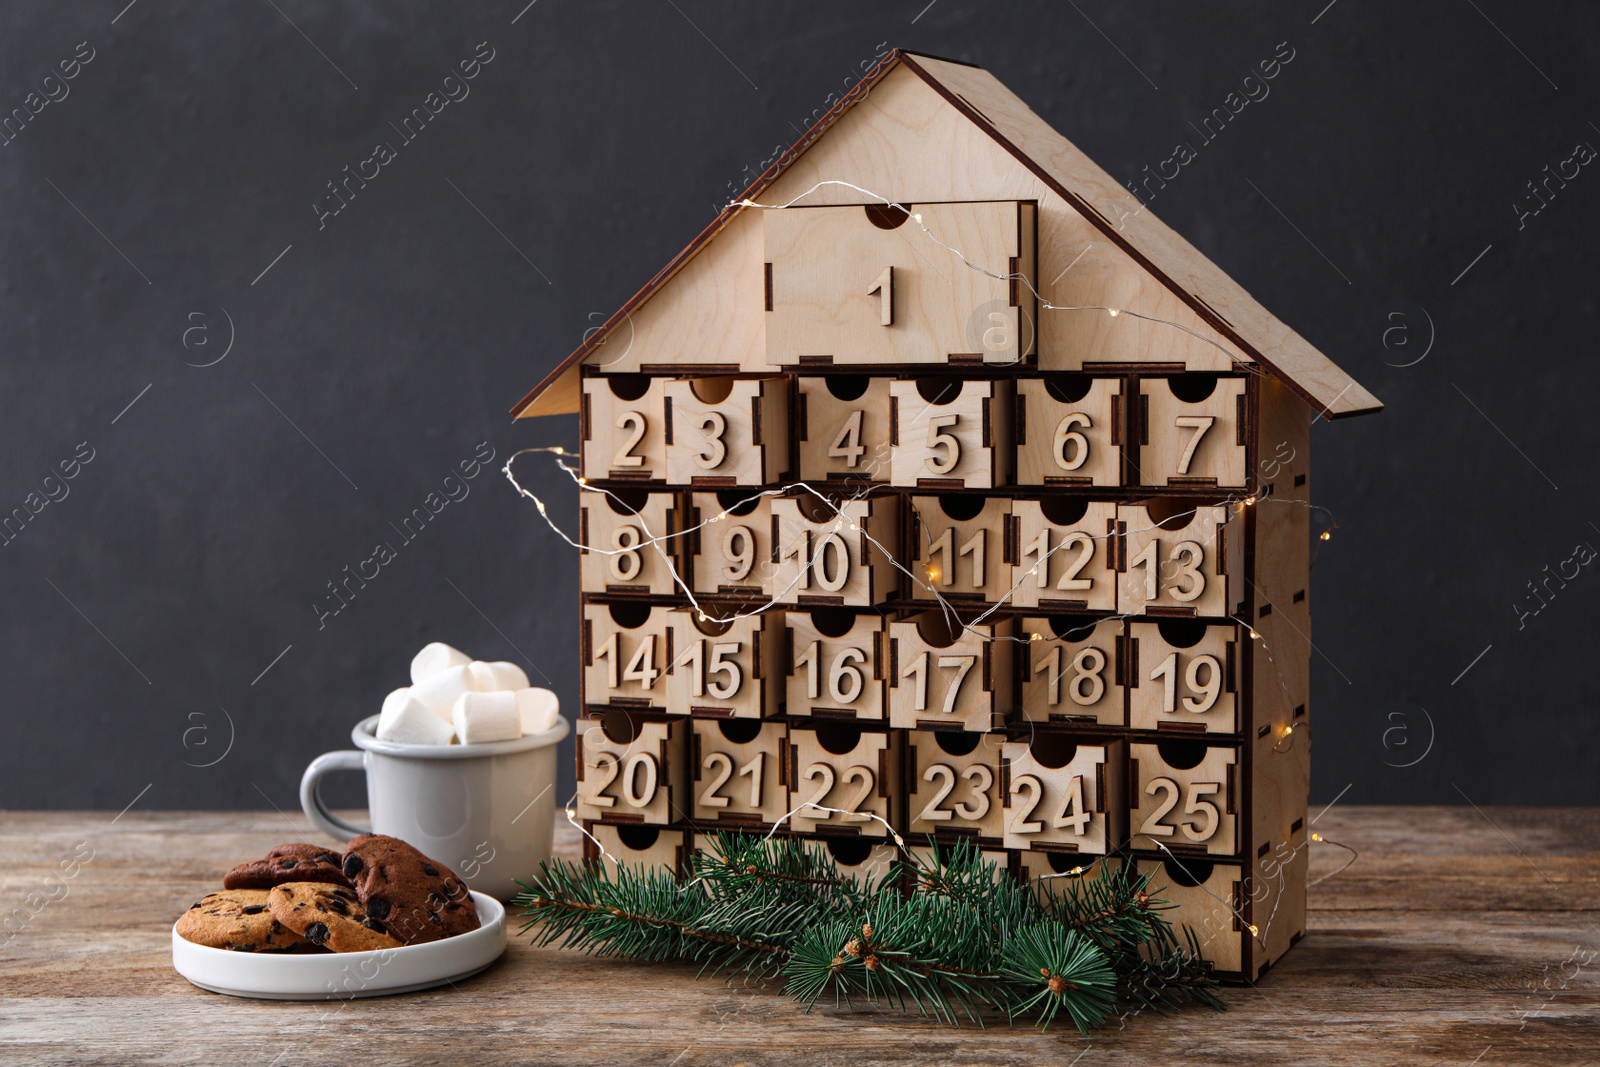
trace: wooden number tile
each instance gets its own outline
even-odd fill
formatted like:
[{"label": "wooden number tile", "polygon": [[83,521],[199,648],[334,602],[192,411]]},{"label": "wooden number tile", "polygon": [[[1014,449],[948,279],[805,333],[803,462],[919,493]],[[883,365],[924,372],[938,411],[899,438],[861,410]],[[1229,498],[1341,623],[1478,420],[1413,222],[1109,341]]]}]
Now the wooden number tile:
[{"label": "wooden number tile", "polygon": [[788,422],[788,381],[782,378],[740,379],[722,376],[667,381],[664,387],[665,439],[668,482],[681,485],[729,486],[760,486],[780,481],[787,472],[789,457]]},{"label": "wooden number tile", "polygon": [[733,609],[685,607],[670,611],[670,661],[667,682],[667,709],[670,713],[717,717],[760,718],[777,716],[783,696],[782,650],[785,631],[782,611],[743,615]]},{"label": "wooden number tile", "polygon": [[1013,564],[1011,606],[1064,611],[1115,611],[1117,602],[1117,504],[1062,497],[1052,497],[1041,500],[1013,500],[1008,538]]},{"label": "wooden number tile", "polygon": [[788,657],[785,711],[789,717],[848,719],[880,722],[886,715],[884,670],[886,625],[882,616],[874,612],[859,612],[838,608],[817,608],[810,611],[786,611]]},{"label": "wooden number tile", "polygon": [[1155,743],[1135,742],[1130,745],[1129,800],[1132,848],[1150,850],[1161,848],[1180,854],[1233,855],[1237,848],[1238,790],[1238,750],[1232,746],[1208,745],[1202,741],[1185,739]]},{"label": "wooden number tile", "polygon": [[888,836],[888,829],[876,819],[883,819],[898,830],[902,827],[901,734],[868,731],[844,722],[789,726],[789,811],[795,812],[789,822],[795,831],[807,833],[823,829],[880,838]]},{"label": "wooden number tile", "polygon": [[681,546],[678,498],[674,494],[630,489],[580,493],[580,543],[588,547],[580,550],[580,571],[582,592],[617,595],[630,594],[664,596],[678,594],[683,579]]},{"label": "wooden number tile", "polygon": [[1202,957],[1221,975],[1236,976],[1243,972],[1252,937],[1248,928],[1253,910],[1243,870],[1238,864],[1218,863],[1198,857],[1134,857],[1126,861],[1139,876],[1150,875],[1146,890],[1152,898],[1168,900],[1173,907],[1161,914],[1177,928],[1188,927],[1198,939]]},{"label": "wooden number tile", "polygon": [[579,819],[666,825],[688,818],[690,802],[685,764],[689,727],[687,719],[646,722],[627,712],[614,711],[578,720],[578,752],[576,808]]},{"label": "wooden number tile", "polygon": [[1124,679],[1127,661],[1122,619],[1098,620],[1077,616],[1024,617],[1018,654],[1026,657],[1022,683],[1022,718],[1034,722],[1081,723],[1120,727],[1126,726]]},{"label": "wooden number tile", "polygon": [[592,865],[603,864],[612,874],[619,866],[681,877],[687,872],[687,857],[685,849],[686,832],[636,823],[616,825],[600,822],[592,822],[585,825],[586,836],[583,842],[583,856]]},{"label": "wooden number tile", "polygon": [[[1034,353],[1036,204],[1030,202],[986,202],[798,207],[763,212],[766,265],[767,356],[770,363],[788,366],[816,364],[994,363],[1013,366]],[[966,262],[950,252],[959,249]]]},{"label": "wooden number tile", "polygon": [[1148,486],[1244,487],[1249,473],[1246,443],[1250,425],[1247,378],[1185,373],[1167,378],[1144,378],[1139,381],[1140,419],[1136,463],[1138,484]]},{"label": "wooden number tile", "polygon": [[1004,799],[1004,843],[1007,848],[1103,854],[1121,846],[1126,829],[1123,783],[1126,742],[1077,743],[1068,735],[1035,732],[1024,740],[1005,742],[1002,747],[1002,791]]},{"label": "wooden number tile", "polygon": [[1143,503],[1118,506],[1119,563],[1117,611],[1121,613],[1189,617],[1229,617],[1244,609],[1243,554],[1244,505],[1199,505],[1175,498],[1161,498]]},{"label": "wooden number tile", "polygon": [[1132,729],[1208,733],[1235,733],[1239,731],[1240,628],[1234,623],[1210,624],[1188,618],[1156,621],[1129,621],[1128,630],[1129,725]]},{"label": "wooden number tile", "polygon": [[1123,380],[1119,378],[1091,378],[1085,375],[1065,374],[1018,381],[1014,430],[1017,448],[1016,475],[1017,485],[1116,486],[1122,484]]},{"label": "wooden number tile", "polygon": [[583,608],[582,654],[583,658],[583,695],[585,705],[666,712],[669,706],[667,672],[672,663],[671,608],[624,602],[608,604],[586,603]]},{"label": "wooden number tile", "polygon": [[717,492],[692,492],[688,497],[690,503],[683,541],[689,564],[689,583],[695,594],[726,597],[770,599],[772,591],[772,498],[745,490],[724,490]]},{"label": "wooden number tile", "polygon": [[879,881],[889,874],[900,856],[899,847],[887,842],[875,842],[859,838],[826,837],[819,842],[841,875],[854,878],[863,883]]},{"label": "wooden number tile", "polygon": [[695,719],[692,723],[693,816],[698,824],[772,825],[787,812],[786,728],[782,722]]},{"label": "wooden number tile", "polygon": [[982,732],[1002,726],[1012,704],[1012,660],[1016,631],[1015,619],[995,618],[988,622],[969,624],[943,611],[930,611],[890,624],[889,683],[890,723],[895,728],[933,727]]},{"label": "wooden number tile", "polygon": [[998,488],[1010,483],[1013,454],[1009,422],[1015,391],[1014,382],[942,377],[890,382],[891,482],[894,486],[932,488]]},{"label": "wooden number tile", "polygon": [[1096,880],[1119,867],[1121,861],[1114,857],[1059,852],[1030,850],[1017,853],[1016,871],[1019,881],[1032,887],[1036,897],[1043,901],[1070,897],[1075,888],[1081,890],[1084,880]]},{"label": "wooden number tile", "polygon": [[889,379],[848,374],[797,378],[797,422],[794,433],[798,443],[800,479],[810,481],[840,480],[882,483],[890,479],[889,406]]},{"label": "wooden number tile", "polygon": [[920,838],[930,834],[941,836],[972,836],[987,844],[1000,845],[1003,829],[999,768],[999,758],[1003,735],[945,731],[913,731],[906,734],[903,742],[908,746],[907,809],[910,833]]},{"label": "wooden number tile", "polygon": [[[908,842],[909,850],[913,858],[927,868],[933,869],[942,863],[948,863],[954,849],[960,846],[956,842],[935,840],[930,844],[925,836],[919,839],[921,843]],[[980,858],[993,867],[993,880],[997,883],[1012,877],[1012,853],[1002,848],[979,848]],[[912,888],[921,888],[926,885],[925,881],[918,884],[913,884]]]},{"label": "wooden number tile", "polygon": [[891,494],[827,502],[809,494],[772,499],[772,599],[779,603],[806,605],[871,607],[890,598],[898,588],[899,573],[893,562],[899,555],[899,499]]},{"label": "wooden number tile", "polygon": [[636,375],[595,375],[582,379],[580,474],[588,480],[608,479],[663,482],[667,478],[663,380]]},{"label": "wooden number tile", "polygon": [[1012,547],[1007,537],[1011,501],[1002,497],[983,497],[970,494],[949,494],[940,496],[914,496],[910,498],[911,518],[908,548],[911,596],[914,600],[1001,603],[1011,593],[1013,584]]}]

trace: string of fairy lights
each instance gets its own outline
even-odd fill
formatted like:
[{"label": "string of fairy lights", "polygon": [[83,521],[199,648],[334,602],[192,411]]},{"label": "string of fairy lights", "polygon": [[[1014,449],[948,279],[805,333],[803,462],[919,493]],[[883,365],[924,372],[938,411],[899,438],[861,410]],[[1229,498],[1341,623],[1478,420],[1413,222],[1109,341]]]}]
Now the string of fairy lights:
[{"label": "string of fairy lights", "polygon": [[[748,512],[750,502],[765,498],[803,496],[832,511],[831,534],[857,531],[888,565],[925,593],[951,633],[968,633],[984,641],[1008,641],[1026,644],[1045,639],[1039,631],[1016,637],[998,633],[985,623],[998,613],[1013,608],[1012,597],[1057,553],[1080,541],[1063,541],[1038,553],[1037,562],[1031,568],[1014,567],[1015,583],[987,607],[965,619],[973,605],[955,605],[940,592],[932,562],[920,575],[846,512],[847,507],[870,497],[879,486],[866,483],[853,492],[843,493],[834,485],[830,496],[803,481],[748,492],[737,503],[682,529],[661,533],[650,530],[644,517],[608,488],[591,484],[580,469],[562,461],[582,457],[557,445],[519,449],[508,457],[501,471],[519,494],[532,500],[545,523],[570,547],[607,557],[654,550],[675,587],[687,601],[699,622],[723,627],[792,603],[789,598],[797,586],[804,587],[812,568],[820,564],[821,554],[798,558],[795,574],[782,589],[773,589],[761,604],[744,609],[707,607],[678,569],[672,542],[691,543],[687,539],[702,530]],[[549,514],[546,502],[519,482],[512,468],[516,460],[527,454],[548,454],[582,492],[599,493],[623,506],[639,528],[640,540],[625,546],[609,548],[575,541]],[[905,214],[930,242],[954,256],[962,265],[996,281],[1024,285],[1041,311],[1104,312],[1113,319],[1123,316],[1176,329],[1219,351],[1247,374],[1263,375],[1261,366],[1184,323],[1111,305],[1055,304],[1044,297],[1025,274],[992,272],[934,234],[920,213],[850,181],[822,180],[783,203],[762,203],[745,197],[730,202],[730,208],[776,210],[788,209],[825,187],[843,187]],[[1074,532],[1093,541],[1183,527],[1168,526],[1176,519],[1192,519],[1204,507],[1245,510],[1260,504],[1299,505],[1326,515],[1330,524],[1318,534],[1317,542],[1327,542],[1339,525],[1328,510],[1309,501],[1251,494],[1242,498],[1232,496],[1168,516],[1144,528],[1097,535]],[[845,812],[813,802],[801,805],[776,821],[767,836],[775,835],[784,822],[808,809],[874,819],[883,824],[897,847],[906,853],[905,842],[886,821],[871,813]],[[1290,688],[1265,639],[1247,620],[1232,617],[1260,647],[1288,703]],[[1138,616],[1132,612],[1097,616],[1083,626],[1056,637],[1064,641],[1074,640],[1106,621],[1121,621]],[[1253,937],[1261,937],[1258,926],[1247,921],[1238,907],[1216,895],[1196,880],[1201,889],[1226,907]],[[1301,725],[1292,721],[1282,727],[1272,752],[1288,752]],[[566,805],[566,818],[609,859],[605,846],[577,820],[572,798]],[[1343,871],[1357,858],[1355,850],[1312,832],[1307,842],[1325,842],[1352,853],[1347,863],[1318,882]],[[1093,861],[1067,871],[1037,876],[1041,878],[1077,877],[1089,869]],[[1161,840],[1151,840],[1181,867],[1183,863]],[[827,529],[828,519],[808,520],[814,529]],[[1013,361],[987,364],[1002,367],[1023,362],[1021,354]],[[931,523],[918,523],[931,539]],[[1318,543],[1310,561],[1313,567],[1321,548]],[[1062,667],[1056,681],[1072,668]]]}]

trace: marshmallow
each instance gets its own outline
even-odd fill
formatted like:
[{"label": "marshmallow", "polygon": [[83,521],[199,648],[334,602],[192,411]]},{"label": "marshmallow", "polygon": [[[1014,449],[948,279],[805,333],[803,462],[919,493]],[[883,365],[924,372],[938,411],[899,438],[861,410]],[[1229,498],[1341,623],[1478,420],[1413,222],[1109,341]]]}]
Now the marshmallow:
[{"label": "marshmallow", "polygon": [[517,665],[508,661],[477,662],[472,666],[484,668],[496,681],[492,686],[480,686],[480,691],[517,690],[528,688],[530,684],[527,674]]},{"label": "marshmallow", "polygon": [[496,692],[486,693],[468,692],[458,697],[453,706],[452,717],[457,738],[463,745],[518,739],[522,732],[517,696],[511,692]]},{"label": "marshmallow", "polygon": [[432,642],[423,647],[412,660],[410,667],[410,676],[413,684],[421,683],[425,679],[451,667],[466,666],[472,659],[464,653],[442,642]]},{"label": "marshmallow", "polygon": [[472,661],[467,665],[466,669],[471,680],[471,691],[480,692],[493,692],[508,688],[500,683],[500,677],[490,664],[479,661]]},{"label": "marshmallow", "polygon": [[411,687],[412,695],[438,717],[447,722],[451,721],[453,706],[461,695],[471,692],[477,692],[479,688],[470,669],[470,665],[458,665],[433,673]]},{"label": "marshmallow", "polygon": [[559,700],[556,694],[549,690],[535,687],[524,687],[516,691],[521,723],[521,730],[524,735],[542,733],[554,727],[559,720]]},{"label": "marshmallow", "polygon": [[383,704],[375,734],[379,740],[408,744],[446,745],[450,743],[454,731],[452,725],[433,713],[425,704],[415,698],[410,688],[401,688],[390,693]]}]

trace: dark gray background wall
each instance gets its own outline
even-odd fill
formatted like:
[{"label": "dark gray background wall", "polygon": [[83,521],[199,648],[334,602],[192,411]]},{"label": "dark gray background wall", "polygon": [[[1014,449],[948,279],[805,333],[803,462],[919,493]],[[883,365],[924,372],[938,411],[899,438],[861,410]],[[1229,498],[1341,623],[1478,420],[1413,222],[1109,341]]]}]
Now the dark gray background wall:
[{"label": "dark gray background wall", "polygon": [[[574,441],[572,420],[512,423],[506,409],[711,218],[886,42],[983,64],[1118,178],[1134,179],[1188,140],[1200,151],[1150,207],[1388,403],[1386,414],[1315,429],[1315,490],[1340,524],[1315,568],[1314,800],[1358,802],[1596,803],[1600,768],[1592,644],[1600,598],[1598,546],[1594,341],[1600,172],[1571,161],[1577,144],[1600,145],[1595,73],[1600,11],[1581,3],[1475,2],[1150,5],[962,2],[751,4],[689,0],[449,4],[30,0],[0,13],[0,111],[56,96],[0,147],[0,514],[56,495],[0,549],[0,807],[294,807],[300,769],[378,706],[422,641],[442,638],[484,658],[510,658],[575,700],[575,560],[497,472],[517,447]],[[1283,42],[1295,57],[1211,145],[1192,129]],[[467,95],[403,146],[396,125],[464,59],[493,50]],[[399,153],[339,214],[318,219],[326,187],[385,140]],[[394,529],[481,448],[496,457],[409,542]],[[328,585],[387,541],[397,556],[338,614],[318,618]],[[519,469],[569,523],[575,496],[546,464]],[[1528,185],[1561,168],[1569,178],[1534,200]],[[70,82],[44,78],[92,49]]]}]

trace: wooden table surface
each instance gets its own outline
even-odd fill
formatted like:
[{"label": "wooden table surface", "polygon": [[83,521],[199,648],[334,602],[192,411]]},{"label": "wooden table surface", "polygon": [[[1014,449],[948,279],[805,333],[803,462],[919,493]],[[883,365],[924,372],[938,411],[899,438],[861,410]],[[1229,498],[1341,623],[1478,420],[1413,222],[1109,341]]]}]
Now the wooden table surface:
[{"label": "wooden table surface", "polygon": [[[951,1027],[899,1013],[822,1009],[807,1014],[774,990],[694,980],[689,968],[596,959],[555,949],[532,950],[514,937],[502,960],[458,988],[331,1004],[249,1001],[207,993],[188,985],[170,966],[169,924],[196,897],[219,886],[222,870],[285,840],[320,840],[301,817],[275,813],[0,813],[0,1063],[362,1064],[456,1063],[797,1064],[1397,1064],[1600,1064],[1600,809],[1334,808],[1320,817],[1318,831],[1359,851],[1355,864],[1335,875],[1349,854],[1325,844],[1313,846],[1310,920],[1307,937],[1255,986],[1228,989],[1229,1011],[1140,1016],[1085,1037],[1067,1029]],[[49,874],[91,849],[93,857],[64,883]],[[558,853],[576,856],[577,832],[558,824]]]}]

